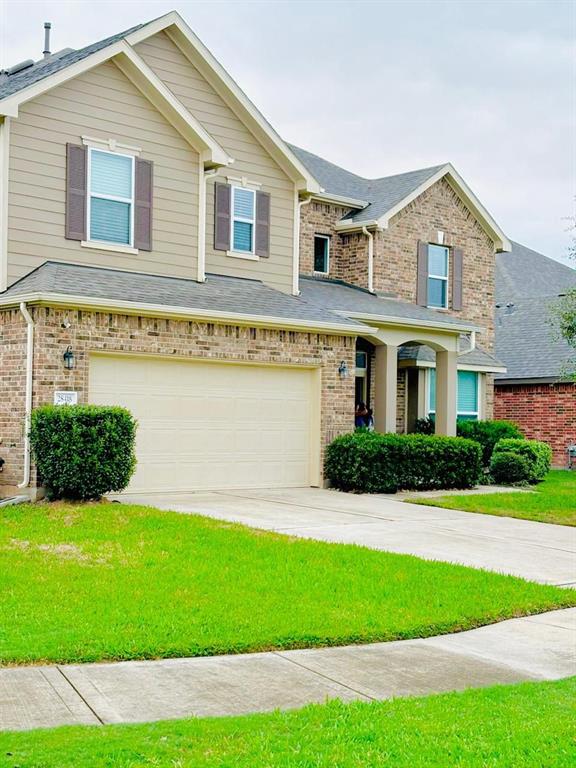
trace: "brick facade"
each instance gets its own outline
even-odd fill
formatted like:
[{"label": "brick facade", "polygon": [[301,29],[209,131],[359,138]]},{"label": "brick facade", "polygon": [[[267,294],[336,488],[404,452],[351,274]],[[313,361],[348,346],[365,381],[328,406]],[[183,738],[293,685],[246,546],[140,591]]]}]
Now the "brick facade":
[{"label": "brick facade", "polygon": [[[33,407],[52,402],[54,390],[73,390],[79,392],[79,402],[88,402],[88,372],[90,352],[123,352],[160,355],[177,358],[204,359],[317,366],[321,368],[321,425],[322,445],[353,428],[354,404],[354,377],[342,378],[337,374],[340,361],[345,360],[350,371],[354,368],[355,338],[333,335],[244,327],[218,324],[37,307],[30,307],[35,326]],[[14,487],[23,477],[23,436],[26,346],[26,326],[19,310],[0,311],[0,455],[6,462],[0,477],[0,485]],[[63,366],[62,355],[68,344],[74,348],[76,367],[68,372]]]},{"label": "brick facade", "polygon": [[566,466],[567,458],[566,449],[569,444],[576,444],[576,384],[566,383],[556,384],[534,384],[498,385],[495,389],[495,403],[494,412],[495,418],[512,420],[517,423],[528,438],[541,440],[549,444],[553,450],[553,462],[555,466]]}]

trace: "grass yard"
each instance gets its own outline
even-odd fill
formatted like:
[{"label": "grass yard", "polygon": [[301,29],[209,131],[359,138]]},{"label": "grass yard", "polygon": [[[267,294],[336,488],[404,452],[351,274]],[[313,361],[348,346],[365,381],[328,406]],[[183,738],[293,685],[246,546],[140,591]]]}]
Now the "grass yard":
[{"label": "grass yard", "polygon": [[0,511],[0,663],[68,662],[191,656],[355,643],[427,636],[466,629],[511,617],[576,604],[576,592],[455,565],[429,562],[410,556],[383,553],[359,547],[294,539],[207,518],[120,504],[83,505],[43,504],[6,507]]},{"label": "grass yard", "polygon": [[443,497],[408,499],[408,501],[421,504],[487,514],[525,519],[541,522],[572,526],[576,526],[576,471],[552,470],[543,482],[534,487],[532,493],[525,492],[492,494],[476,494],[465,496],[452,495]]},{"label": "grass yard", "polygon": [[121,725],[101,727],[70,727],[32,732],[0,734],[0,767],[5,768],[169,768],[334,768],[375,768],[382,765],[397,768],[477,768],[565,768],[576,764],[575,723],[576,713],[576,678],[554,682],[530,683],[374,703],[343,703],[336,701],[286,713],[279,712],[232,718],[192,719],[140,725]]}]

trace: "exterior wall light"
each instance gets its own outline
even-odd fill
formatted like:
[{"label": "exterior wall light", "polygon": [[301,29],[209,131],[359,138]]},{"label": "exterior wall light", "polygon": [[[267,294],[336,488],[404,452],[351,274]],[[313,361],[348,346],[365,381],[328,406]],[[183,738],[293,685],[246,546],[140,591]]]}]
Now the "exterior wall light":
[{"label": "exterior wall light", "polygon": [[338,373],[341,378],[346,378],[348,375],[348,367],[346,363],[346,361],[342,360],[338,368]]},{"label": "exterior wall light", "polygon": [[75,358],[74,353],[71,346],[68,346],[66,350],[63,355],[64,365],[65,369],[72,370],[75,366]]}]

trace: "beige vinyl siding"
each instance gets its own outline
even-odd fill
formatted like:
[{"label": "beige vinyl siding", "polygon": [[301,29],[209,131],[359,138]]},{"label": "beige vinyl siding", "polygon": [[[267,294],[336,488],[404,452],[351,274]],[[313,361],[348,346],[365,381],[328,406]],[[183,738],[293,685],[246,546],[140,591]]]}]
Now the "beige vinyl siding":
[{"label": "beige vinyl siding", "polygon": [[254,261],[227,256],[223,251],[214,251],[213,212],[213,199],[214,179],[207,181],[206,271],[259,279],[288,293],[292,288],[294,184],[221,97],[163,31],[136,46],[137,52],[212,136],[222,145],[235,161],[229,168],[221,169],[215,180],[226,181],[226,176],[243,177],[261,184],[261,190],[271,194],[271,225],[270,258]]},{"label": "beige vinyl siding", "polygon": [[[47,260],[55,260],[109,267],[132,271],[196,278],[197,258],[198,194],[199,157],[197,153],[164,118],[113,63],[107,62],[21,106],[19,118],[12,120],[10,154],[8,250],[8,284],[12,283]],[[153,233],[153,250],[135,255],[83,247],[76,241],[65,239],[65,186],[67,142],[80,144],[82,135],[105,139],[113,138],[122,143],[142,148],[141,157],[154,162]]]}]

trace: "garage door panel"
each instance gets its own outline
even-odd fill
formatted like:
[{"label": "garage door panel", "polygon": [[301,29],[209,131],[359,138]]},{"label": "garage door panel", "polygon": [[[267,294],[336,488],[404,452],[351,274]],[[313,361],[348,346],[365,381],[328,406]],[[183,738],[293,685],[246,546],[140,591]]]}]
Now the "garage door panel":
[{"label": "garage door panel", "polygon": [[226,487],[234,488],[293,486],[309,485],[313,445],[311,434],[318,405],[313,372],[307,369],[266,367],[150,358],[93,356],[90,365],[90,401],[96,403],[121,405],[128,408],[139,421],[136,444],[138,466],[127,492],[179,492]]}]

